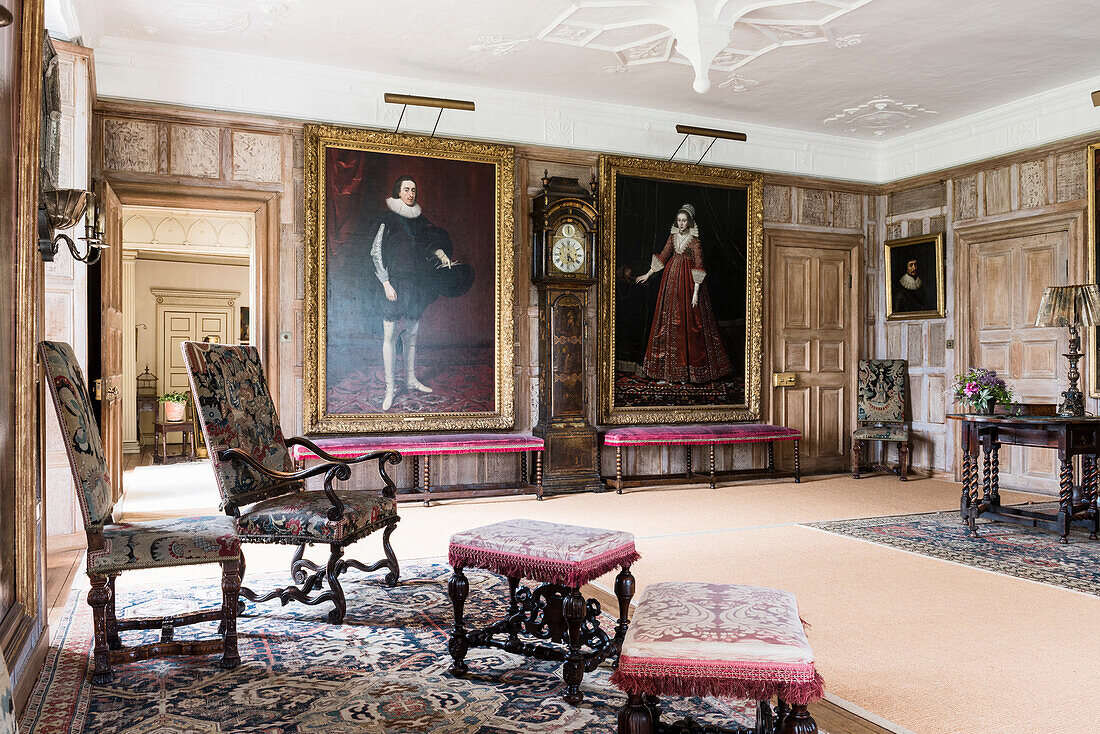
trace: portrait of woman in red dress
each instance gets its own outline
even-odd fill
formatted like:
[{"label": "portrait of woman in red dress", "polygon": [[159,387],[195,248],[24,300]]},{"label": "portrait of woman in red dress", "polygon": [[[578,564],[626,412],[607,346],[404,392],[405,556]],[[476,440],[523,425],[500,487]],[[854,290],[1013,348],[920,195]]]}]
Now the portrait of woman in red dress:
[{"label": "portrait of woman in red dress", "polygon": [[656,273],[661,272],[659,292],[642,368],[645,375],[653,379],[679,383],[710,383],[731,373],[730,359],[722,343],[718,324],[709,298],[702,248],[693,205],[685,202],[679,209],[662,252],[653,255],[648,272],[636,278],[636,283],[643,283]]}]

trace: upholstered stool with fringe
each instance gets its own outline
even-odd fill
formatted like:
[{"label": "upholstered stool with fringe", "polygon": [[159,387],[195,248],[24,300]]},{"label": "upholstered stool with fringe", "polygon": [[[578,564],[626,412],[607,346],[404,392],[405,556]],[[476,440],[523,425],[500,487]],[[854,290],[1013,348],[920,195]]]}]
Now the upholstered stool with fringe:
[{"label": "upholstered stool with fringe", "polygon": [[[661,731],[703,731],[690,719],[670,726],[661,724],[658,696],[703,696],[758,701],[755,734],[812,734],[818,729],[806,705],[823,697],[823,683],[815,668],[813,652],[803,629],[793,593],[764,587],[708,583],[667,582],[647,586],[636,609],[611,682],[629,695],[618,716],[618,734],[655,734],[660,726]],[[773,696],[778,699],[774,712],[770,702]]]},{"label": "upholstered stool with fringe", "polygon": [[[454,571],[448,588],[455,615],[455,626],[448,648],[454,660],[450,671],[459,678],[469,672],[465,658],[470,648],[495,648],[538,659],[564,661],[565,701],[575,704],[582,700],[580,686],[584,672],[593,670],[605,659],[617,656],[628,627],[629,606],[634,592],[634,579],[629,568],[638,558],[632,533],[522,519],[488,525],[452,535],[448,556]],[[463,568],[481,568],[509,578],[509,606],[504,618],[482,629],[466,630],[463,620],[464,606],[470,588]],[[579,587],[619,567],[615,587],[620,612],[613,639],[601,629],[598,618],[602,608],[596,599],[583,599]],[[559,643],[555,646],[522,641],[520,635]],[[540,583],[533,590],[519,584],[522,578]]]}]

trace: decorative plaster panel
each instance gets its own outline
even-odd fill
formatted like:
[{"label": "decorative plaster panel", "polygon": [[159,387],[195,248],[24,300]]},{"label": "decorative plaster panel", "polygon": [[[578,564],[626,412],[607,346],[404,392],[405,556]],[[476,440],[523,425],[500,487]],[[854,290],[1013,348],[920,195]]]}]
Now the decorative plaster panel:
[{"label": "decorative plaster panel", "polygon": [[1019,167],[1019,209],[1027,209],[1040,207],[1046,204],[1047,187],[1046,182],[1046,163],[1044,159],[1023,162]]},{"label": "decorative plaster panel", "polygon": [[104,126],[104,166],[107,170],[152,173],[157,170],[157,127],[155,123],[145,122],[123,119],[105,118],[103,122]]},{"label": "decorative plaster panel", "polygon": [[176,125],[171,125],[170,130],[170,154],[169,169],[172,174],[202,178],[219,178],[220,170],[220,132],[219,128]]},{"label": "decorative plaster panel", "polygon": [[1087,185],[1086,162],[1086,154],[1085,150],[1058,155],[1056,163],[1057,197],[1058,203],[1086,198]]},{"label": "decorative plaster panel", "polygon": [[233,159],[233,179],[271,183],[278,183],[282,177],[282,151],[281,138],[273,135],[234,131],[232,137]]},{"label": "decorative plaster panel", "polygon": [[826,191],[814,189],[798,189],[799,209],[799,223],[816,226],[827,226],[827,204],[828,196]]},{"label": "decorative plaster panel", "polygon": [[784,186],[765,185],[763,193],[764,207],[764,217],[766,221],[777,222],[791,222],[791,188]]},{"label": "decorative plaster panel", "polygon": [[945,202],[945,188],[943,183],[936,183],[921,187],[889,194],[887,212],[889,216],[931,209],[943,206]]},{"label": "decorative plaster panel", "polygon": [[837,191],[834,195],[834,209],[833,226],[847,228],[860,228],[862,221],[862,195]]},{"label": "decorative plaster panel", "polygon": [[954,195],[954,219],[958,221],[977,217],[977,184],[975,175],[955,180],[953,185]]}]

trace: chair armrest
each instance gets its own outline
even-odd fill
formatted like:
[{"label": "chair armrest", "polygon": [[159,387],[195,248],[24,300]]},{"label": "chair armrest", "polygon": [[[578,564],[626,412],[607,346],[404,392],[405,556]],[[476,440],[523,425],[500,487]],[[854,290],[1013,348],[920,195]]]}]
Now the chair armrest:
[{"label": "chair armrest", "polygon": [[294,472],[287,472],[274,470],[264,465],[249,454],[239,449],[232,448],[222,450],[218,455],[221,461],[240,461],[265,476],[285,482],[300,481],[325,473],[323,489],[332,506],[326,516],[334,522],[343,519],[344,505],[331,487],[333,480],[345,481],[351,477],[350,467],[345,463],[340,462],[319,464],[313,467]]}]

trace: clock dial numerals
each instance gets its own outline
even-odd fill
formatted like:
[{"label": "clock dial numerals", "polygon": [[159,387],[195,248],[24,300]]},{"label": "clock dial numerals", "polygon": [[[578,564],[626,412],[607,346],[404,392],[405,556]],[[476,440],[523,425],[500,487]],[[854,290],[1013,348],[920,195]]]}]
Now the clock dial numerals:
[{"label": "clock dial numerals", "polygon": [[[572,273],[581,269],[585,261],[585,252],[583,244],[571,236],[563,236],[554,242],[551,254],[551,258],[554,265],[560,272]],[[561,228],[564,234],[565,228],[574,229],[572,225],[566,224]]]}]

